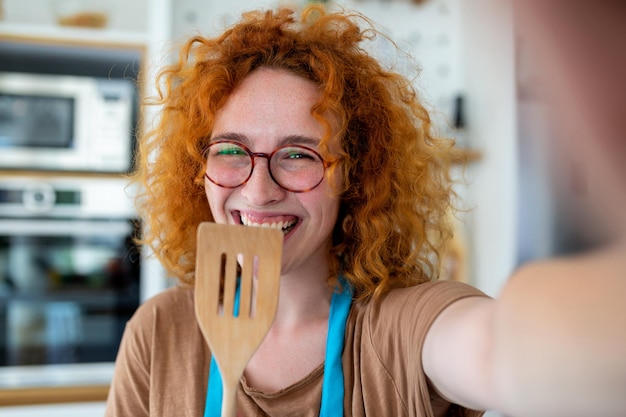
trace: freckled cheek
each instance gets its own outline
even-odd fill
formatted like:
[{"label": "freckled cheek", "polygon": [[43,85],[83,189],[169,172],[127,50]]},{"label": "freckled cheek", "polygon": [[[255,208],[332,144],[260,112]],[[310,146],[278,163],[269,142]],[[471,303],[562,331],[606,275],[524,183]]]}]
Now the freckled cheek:
[{"label": "freckled cheek", "polygon": [[301,201],[304,207],[310,207],[310,214],[315,217],[321,232],[325,228],[333,227],[337,219],[339,208],[339,198],[335,196],[335,192],[329,187],[325,187],[322,189],[316,190],[317,192],[305,196]]},{"label": "freckled cheek", "polygon": [[214,219],[218,223],[227,223],[227,215],[225,212],[225,204],[227,200],[229,195],[231,194],[231,190],[216,186],[206,180],[205,185],[205,191],[208,203],[211,210],[211,213]]}]

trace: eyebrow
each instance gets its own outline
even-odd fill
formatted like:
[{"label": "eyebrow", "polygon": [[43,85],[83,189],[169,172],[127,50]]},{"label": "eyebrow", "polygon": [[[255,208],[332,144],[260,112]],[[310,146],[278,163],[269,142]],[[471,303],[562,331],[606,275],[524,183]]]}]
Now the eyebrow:
[{"label": "eyebrow", "polygon": [[[290,144],[302,145],[312,147],[317,147],[321,140],[307,136],[301,135],[287,135],[278,142],[278,147]],[[222,140],[229,140],[239,142],[247,146],[251,146],[251,141],[248,136],[239,133],[231,132],[225,132],[211,138],[210,143]]]}]

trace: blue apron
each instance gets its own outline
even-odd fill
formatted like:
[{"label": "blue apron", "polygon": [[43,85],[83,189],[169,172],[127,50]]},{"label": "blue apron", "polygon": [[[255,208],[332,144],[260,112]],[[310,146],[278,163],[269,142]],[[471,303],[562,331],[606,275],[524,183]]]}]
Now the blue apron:
[{"label": "blue apron", "polygon": [[[345,328],[352,300],[352,293],[351,288],[345,280],[340,279],[343,288],[342,292],[333,292],[330,309],[324,368],[322,392],[320,408],[320,417],[343,417],[344,382],[341,358],[343,350]],[[222,381],[218,366],[212,356],[210,367],[208,386],[205,408],[204,417],[220,417],[222,398]],[[235,301],[235,311],[238,311],[238,296]]]}]

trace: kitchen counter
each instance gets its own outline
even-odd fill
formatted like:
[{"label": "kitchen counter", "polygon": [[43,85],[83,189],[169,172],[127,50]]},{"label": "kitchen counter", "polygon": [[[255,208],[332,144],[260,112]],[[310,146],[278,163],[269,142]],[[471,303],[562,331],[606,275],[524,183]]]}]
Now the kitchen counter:
[{"label": "kitchen counter", "polygon": [[0,367],[0,406],[84,402],[105,401],[112,378],[114,363],[95,363],[93,364],[72,364],[33,366]]}]

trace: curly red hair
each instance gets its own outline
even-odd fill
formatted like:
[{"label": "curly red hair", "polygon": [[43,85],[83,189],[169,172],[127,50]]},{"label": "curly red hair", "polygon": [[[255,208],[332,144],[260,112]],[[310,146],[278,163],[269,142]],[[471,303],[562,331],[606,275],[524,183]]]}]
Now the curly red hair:
[{"label": "curly red hair", "polygon": [[184,283],[193,284],[197,227],[200,222],[213,220],[205,194],[203,177],[206,165],[204,154],[216,114],[239,83],[254,70],[261,67],[280,68],[304,77],[319,86],[321,98],[312,109],[312,114],[327,130],[320,147],[321,154],[333,163],[329,173],[341,169],[345,183],[339,192],[341,200],[339,218],[333,233],[329,256],[333,283],[340,272],[353,286],[357,297],[363,299],[379,295],[392,288],[415,285],[433,278],[438,271],[438,257],[450,231],[445,214],[450,205],[452,191],[449,174],[451,142],[432,137],[430,116],[407,78],[384,68],[380,63],[363,49],[363,43],[379,35],[367,19],[356,12],[330,12],[318,5],[308,7],[298,15],[290,9],[246,13],[239,22],[216,38],[195,37],[184,45],[177,63],[163,69],[158,78],[158,95],[151,103],[162,106],[159,123],[140,140],[137,166],[132,178],[143,186],[136,205],[147,225],[141,242],[150,246],[168,272]]}]

